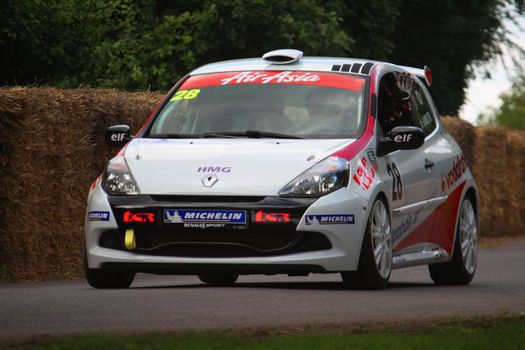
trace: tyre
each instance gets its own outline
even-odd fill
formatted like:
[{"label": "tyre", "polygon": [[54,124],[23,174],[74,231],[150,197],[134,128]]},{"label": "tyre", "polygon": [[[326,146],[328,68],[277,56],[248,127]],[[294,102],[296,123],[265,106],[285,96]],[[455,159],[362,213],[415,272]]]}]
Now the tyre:
[{"label": "tyre", "polygon": [[84,261],[83,261],[85,277],[89,285],[94,288],[101,289],[122,289],[127,288],[131,285],[133,281],[135,276],[135,272],[129,271],[114,270],[104,269],[92,269],[88,267],[87,258],[85,251],[84,253]]},{"label": "tyre", "polygon": [[200,280],[201,281],[207,284],[215,286],[230,286],[234,285],[238,278],[238,275],[226,274],[204,274],[198,276]]},{"label": "tyre", "polygon": [[468,197],[462,201],[460,215],[456,230],[452,260],[447,263],[441,263],[429,265],[430,278],[438,285],[468,285],[472,280],[476,271],[478,250],[477,243],[478,236],[477,215],[472,200]]},{"label": "tyre", "polygon": [[361,250],[357,271],[345,272],[341,273],[343,281],[346,287],[354,289],[367,289],[374,290],[386,288],[390,277],[392,266],[392,243],[390,217],[385,201],[380,197],[375,200],[366,227]]}]

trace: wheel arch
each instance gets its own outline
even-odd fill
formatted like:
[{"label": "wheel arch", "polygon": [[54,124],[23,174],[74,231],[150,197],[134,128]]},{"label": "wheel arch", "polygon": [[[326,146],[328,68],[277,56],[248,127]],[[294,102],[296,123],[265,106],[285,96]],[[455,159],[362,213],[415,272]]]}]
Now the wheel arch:
[{"label": "wheel arch", "polygon": [[384,190],[380,190],[376,195],[374,199],[374,201],[381,197],[384,199],[386,206],[387,204],[387,208],[390,212],[390,203],[388,202],[388,198]]},{"label": "wheel arch", "polygon": [[359,251],[359,255],[357,257],[357,261],[361,260],[360,259],[364,242],[365,233],[368,227],[369,221],[375,201],[379,198],[382,198],[386,206],[387,210],[389,214],[390,223],[392,223],[392,217],[391,206],[388,200],[388,197],[383,189],[381,189],[376,192],[370,195],[365,216],[366,220],[361,236],[359,247],[360,247]]},{"label": "wheel arch", "polygon": [[384,190],[380,190],[376,195],[373,200],[372,205],[378,198],[382,198],[387,208],[387,210],[389,214],[390,224],[392,224],[392,217],[391,206],[388,200],[388,197]]},{"label": "wheel arch", "polygon": [[[464,194],[461,198],[456,215],[455,230],[453,238],[452,247],[456,246],[455,245],[458,233],[458,227],[461,213],[462,205],[463,201],[467,198],[473,201],[475,214],[476,216],[476,220],[478,228],[479,233],[480,214],[479,216],[479,197],[478,192],[476,188],[473,184],[468,184],[464,190]],[[452,260],[454,253],[454,248],[450,255],[450,260]]]},{"label": "wheel arch", "polygon": [[463,198],[470,198],[473,202],[477,220],[479,221],[479,196],[477,190],[474,186],[469,186],[471,187],[468,187]]}]

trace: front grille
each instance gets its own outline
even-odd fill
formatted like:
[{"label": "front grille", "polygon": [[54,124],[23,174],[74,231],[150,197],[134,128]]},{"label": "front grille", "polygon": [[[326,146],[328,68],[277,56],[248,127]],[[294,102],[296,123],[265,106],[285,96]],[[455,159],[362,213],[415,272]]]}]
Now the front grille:
[{"label": "front grille", "polygon": [[[291,231],[287,232],[273,229],[267,230],[248,231],[238,230],[203,230],[198,229],[194,232],[185,232],[180,234],[163,230],[135,229],[135,235],[137,248],[132,251],[146,255],[192,257],[244,257],[273,256],[328,249],[332,247],[330,242],[322,233],[312,232]],[[112,249],[125,250],[123,243],[123,234],[114,230],[103,232],[99,242],[101,246]]]},{"label": "front grille", "polygon": [[[137,247],[133,251],[138,253],[162,256],[201,257],[244,257],[281,255],[299,252],[322,250],[331,248],[330,242],[322,233],[302,232],[295,231],[307,208],[313,203],[315,199],[245,196],[197,196],[175,195],[142,195],[126,197],[110,196],[109,200],[119,229],[116,233],[104,233],[101,237],[99,244],[108,248],[125,250],[123,243],[125,229],[133,228]],[[187,222],[181,222],[182,218],[174,216],[194,210],[242,210],[246,213],[244,222],[214,226],[205,224],[197,227]],[[167,220],[165,216],[168,209],[173,211],[174,221]]]}]

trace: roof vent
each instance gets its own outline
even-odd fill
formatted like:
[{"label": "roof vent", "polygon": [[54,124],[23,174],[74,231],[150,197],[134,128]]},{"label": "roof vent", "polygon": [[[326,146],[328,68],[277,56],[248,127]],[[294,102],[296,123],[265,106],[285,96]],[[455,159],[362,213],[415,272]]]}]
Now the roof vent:
[{"label": "roof vent", "polygon": [[280,49],[265,53],[262,58],[275,64],[287,64],[292,63],[297,61],[303,57],[303,52],[298,50],[292,49]]}]

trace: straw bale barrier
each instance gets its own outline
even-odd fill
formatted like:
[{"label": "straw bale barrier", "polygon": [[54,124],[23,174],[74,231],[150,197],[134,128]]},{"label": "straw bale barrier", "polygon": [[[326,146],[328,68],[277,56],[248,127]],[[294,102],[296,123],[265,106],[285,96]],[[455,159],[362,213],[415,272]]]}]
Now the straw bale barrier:
[{"label": "straw bale barrier", "polygon": [[499,236],[503,235],[510,236],[523,235],[525,231],[525,224],[523,219],[525,212],[525,132],[492,127],[482,127],[477,129],[476,165],[474,169],[474,174],[480,190],[480,199],[481,225],[483,234],[487,236]]},{"label": "straw bale barrier", "polygon": [[454,138],[458,143],[462,149],[466,160],[471,170],[474,166],[475,162],[475,158],[476,136],[477,138],[476,128],[471,124],[466,121],[459,118],[453,117],[443,117],[442,119],[443,123],[447,130]]},{"label": "straw bale barrier", "polygon": [[[102,170],[106,162],[116,151],[105,147],[103,136],[106,128],[111,125],[126,123],[137,131],[162,95],[155,93],[130,93],[113,90],[80,89],[64,90],[49,88],[0,88],[0,280],[37,280],[66,278],[80,275],[84,214],[87,192],[91,183]],[[472,167],[480,188],[482,235],[515,235],[525,233],[525,228],[521,218],[525,213],[525,133],[495,128],[477,128],[457,118],[443,118],[445,126],[463,148],[467,160]]]},{"label": "straw bale barrier", "polygon": [[2,277],[17,280],[52,279],[76,276],[80,273],[84,214],[87,192],[91,183],[102,170],[105,162],[115,150],[107,150],[103,142],[104,131],[110,124],[127,123],[137,130],[147,117],[160,95],[152,93],[140,93],[134,94],[111,90],[78,89],[74,90],[62,90],[50,88],[1,88],[0,93],[0,187],[0,265],[7,273]]}]

